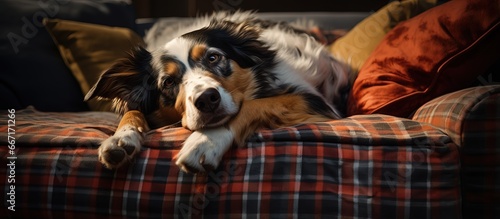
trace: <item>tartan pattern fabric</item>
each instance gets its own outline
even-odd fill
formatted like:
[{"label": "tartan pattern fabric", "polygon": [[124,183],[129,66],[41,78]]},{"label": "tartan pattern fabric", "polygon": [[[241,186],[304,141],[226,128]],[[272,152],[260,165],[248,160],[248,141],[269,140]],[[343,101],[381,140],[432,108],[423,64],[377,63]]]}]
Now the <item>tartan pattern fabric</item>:
[{"label": "tartan pattern fabric", "polygon": [[[30,107],[17,113],[21,117],[16,119],[15,131],[16,145],[21,147],[25,145],[29,146],[34,144],[38,147],[42,147],[46,146],[50,147],[71,145],[72,146],[84,144],[93,147],[97,147],[102,140],[113,134],[119,121],[118,115],[107,112],[98,113],[92,112],[82,112],[78,114],[72,113],[51,112],[43,113],[36,111],[34,108]],[[0,120],[0,136],[2,136],[2,141],[6,141],[7,129],[7,123],[8,119],[6,116],[7,110],[5,110],[4,119]]]},{"label": "tartan pattern fabric", "polygon": [[500,214],[500,110],[500,85],[491,85],[493,86],[475,87],[455,92],[441,97],[429,102],[420,108],[416,113],[413,119],[420,121],[429,123],[443,129],[461,148],[463,200],[463,214],[464,218],[497,218]]},{"label": "tartan pattern fabric", "polygon": [[[486,114],[478,114],[484,117],[482,121],[487,123],[495,120],[487,120],[489,116],[492,119],[498,119],[500,112],[498,109],[498,96],[500,92],[500,86],[496,85],[473,87],[444,95],[428,102],[419,108],[415,113],[412,120],[428,123],[440,128],[445,132],[459,145],[463,145],[464,137],[464,127],[471,117],[475,116],[470,111],[474,111],[476,106],[484,105],[485,99],[489,99],[494,100],[486,106],[490,106],[489,111],[482,111]],[[491,130],[495,128],[494,122],[489,125],[485,125],[483,129],[486,130]]]},{"label": "tartan pattern fabric", "polygon": [[[7,202],[0,210],[0,214],[11,218],[234,218],[459,218],[461,213],[460,166],[458,147],[449,137],[433,126],[411,120],[381,115],[356,116],[324,123],[305,124],[274,130],[262,130],[249,139],[247,146],[243,148],[233,148],[225,155],[221,164],[215,171],[205,174],[192,175],[183,173],[172,163],[173,158],[190,132],[181,128],[161,128],[149,132],[143,149],[134,162],[116,171],[106,170],[97,160],[97,142],[112,134],[118,121],[115,115],[94,112],[88,113],[42,113],[31,110],[24,110],[16,113],[17,128],[16,137],[20,139],[16,152],[16,212],[7,210]],[[1,165],[5,167],[8,153],[4,136],[7,128],[3,124],[0,128],[0,149]],[[0,168],[0,181],[6,183],[7,168]],[[8,184],[0,185],[4,196],[8,191]]]}]

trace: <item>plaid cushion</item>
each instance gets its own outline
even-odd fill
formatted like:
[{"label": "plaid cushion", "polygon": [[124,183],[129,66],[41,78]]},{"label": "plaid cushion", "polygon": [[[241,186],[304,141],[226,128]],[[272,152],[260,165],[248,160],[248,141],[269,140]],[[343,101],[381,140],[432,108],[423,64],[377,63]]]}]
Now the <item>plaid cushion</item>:
[{"label": "plaid cushion", "polygon": [[[113,134],[119,121],[119,117],[115,114],[111,113],[82,112],[77,114],[73,113],[42,113],[37,111],[32,107],[16,113],[15,136],[16,146],[23,147],[51,147],[58,146],[63,147],[67,145],[75,146],[83,144],[93,147],[97,147],[102,140]],[[5,116],[0,122],[0,136],[7,135],[7,124],[8,118]],[[8,112],[6,109],[4,115]]]},{"label": "plaid cushion", "polygon": [[430,123],[442,129],[451,136],[454,142],[461,146],[462,158],[463,213],[465,218],[494,218],[500,215],[500,122],[500,85],[492,86],[476,87],[463,90],[443,96],[427,103],[416,112],[414,119],[416,120]]},{"label": "plaid cushion", "polygon": [[[25,139],[20,141],[16,150],[15,173],[16,212],[8,210],[9,203],[4,201],[5,206],[0,209],[0,215],[17,218],[146,218],[231,218],[235,217],[290,218],[311,218],[315,217],[336,218],[459,218],[461,213],[458,147],[447,136],[432,126],[410,120],[380,115],[358,116],[330,122],[300,125],[274,130],[262,130],[252,137],[245,148],[233,148],[225,155],[221,164],[215,171],[207,174],[192,175],[181,172],[171,159],[179,150],[182,142],[190,133],[182,128],[164,128],[150,131],[144,149],[133,163],[116,171],[107,170],[97,161],[95,141],[107,138],[118,122],[115,115],[100,113],[42,113],[30,111],[20,111],[16,114],[17,128],[16,137]],[[0,181],[5,183],[3,194],[8,194],[10,184],[6,182],[7,170],[5,160],[1,158]],[[0,140],[0,157],[5,158],[10,156],[3,136]],[[2,136],[8,131],[3,124],[0,128]],[[65,143],[65,138],[73,139]]]}]

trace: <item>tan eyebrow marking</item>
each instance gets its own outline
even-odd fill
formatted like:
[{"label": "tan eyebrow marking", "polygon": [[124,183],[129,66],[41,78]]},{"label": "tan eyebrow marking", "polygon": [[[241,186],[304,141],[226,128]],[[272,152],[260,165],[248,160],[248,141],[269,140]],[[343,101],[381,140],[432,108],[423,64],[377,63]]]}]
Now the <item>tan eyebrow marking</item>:
[{"label": "tan eyebrow marking", "polygon": [[191,50],[190,54],[190,58],[194,61],[198,61],[201,60],[201,59],[206,52],[207,48],[205,45],[195,45]]},{"label": "tan eyebrow marking", "polygon": [[179,67],[176,62],[172,61],[168,61],[164,63],[164,72],[169,75],[172,76],[177,76],[179,73]]}]

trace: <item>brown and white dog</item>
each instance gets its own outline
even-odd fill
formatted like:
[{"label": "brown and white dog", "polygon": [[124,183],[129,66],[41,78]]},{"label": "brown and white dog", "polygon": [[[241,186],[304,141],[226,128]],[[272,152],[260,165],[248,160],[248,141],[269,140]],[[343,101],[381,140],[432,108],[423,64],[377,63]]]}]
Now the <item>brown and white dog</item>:
[{"label": "brown and white dog", "polygon": [[[107,168],[117,168],[130,160],[140,151],[145,132],[152,126],[157,127],[181,121],[182,126],[194,132],[186,140],[182,148],[176,157],[176,163],[183,171],[195,173],[209,171],[217,167],[223,155],[233,144],[241,146],[250,135],[260,128],[275,128],[302,123],[324,121],[341,118],[339,107],[342,103],[342,96],[347,86],[347,68],[335,60],[323,46],[303,31],[291,27],[286,24],[260,20],[251,12],[227,13],[223,12],[199,19],[195,24],[180,29],[174,34],[163,37],[169,42],[159,43],[150,43],[156,48],[138,48],[130,54],[129,58],[119,61],[103,74],[99,80],[86,96],[87,100],[95,97],[113,99],[115,107],[123,116],[115,134],[103,142],[98,151],[100,160]],[[161,40],[163,36],[155,37]]]}]

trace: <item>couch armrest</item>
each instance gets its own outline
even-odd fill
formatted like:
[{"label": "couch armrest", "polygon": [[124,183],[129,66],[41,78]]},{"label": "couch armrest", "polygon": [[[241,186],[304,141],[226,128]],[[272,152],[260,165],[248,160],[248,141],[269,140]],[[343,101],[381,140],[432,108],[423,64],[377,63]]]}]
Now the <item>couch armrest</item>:
[{"label": "couch armrest", "polygon": [[[476,133],[480,134],[482,138],[487,137],[495,137],[500,131],[500,85],[494,85],[492,86],[484,86],[465,89],[439,97],[425,104],[418,109],[413,116],[413,120],[429,123],[439,128],[449,135],[456,144],[463,147],[468,136]],[[497,138],[493,143],[500,146],[500,139]]]},{"label": "couch armrest", "polygon": [[462,200],[464,218],[494,218],[500,215],[500,172],[500,85],[475,87],[458,91],[453,93],[442,96],[427,103],[416,112],[413,119],[419,121],[429,123],[439,128],[448,134],[456,144],[460,146],[461,156]]}]

